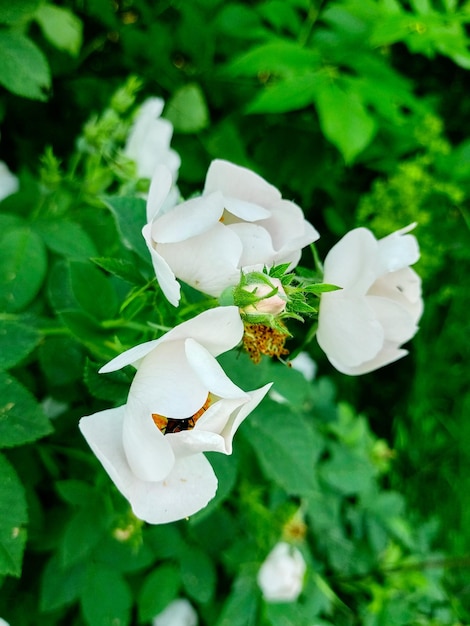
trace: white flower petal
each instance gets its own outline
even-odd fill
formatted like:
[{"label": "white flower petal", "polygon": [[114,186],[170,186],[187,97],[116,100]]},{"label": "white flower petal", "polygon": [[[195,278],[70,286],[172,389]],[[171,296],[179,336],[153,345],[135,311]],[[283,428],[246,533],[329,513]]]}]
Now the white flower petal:
[{"label": "white flower petal", "polygon": [[189,364],[207,389],[213,394],[222,398],[247,398],[247,395],[236,385],[230,380],[212,354],[202,345],[191,338],[185,340],[185,352]]},{"label": "white flower petal", "polygon": [[225,196],[223,196],[224,200],[224,207],[229,213],[238,218],[249,222],[253,222],[257,220],[263,220],[268,218],[271,216],[271,212],[267,209],[259,205],[236,198]]},{"label": "white flower petal", "polygon": [[397,231],[378,241],[378,276],[391,272],[395,272],[415,263],[419,260],[420,255],[418,243],[415,236],[408,234],[403,234],[403,231]]},{"label": "white flower petal", "polygon": [[346,290],[350,290],[357,295],[364,295],[377,277],[377,242],[371,232],[364,228],[357,228],[346,234],[329,252],[324,263],[324,282],[336,285]]},{"label": "white flower petal", "polygon": [[367,301],[374,311],[377,319],[384,329],[384,338],[399,345],[411,339],[417,331],[417,327],[412,315],[403,307],[399,304],[392,300],[380,297],[372,296],[366,296]]},{"label": "white flower petal", "polygon": [[190,238],[204,233],[210,229],[218,222],[222,215],[224,209],[223,204],[223,198],[221,194],[217,192],[207,196],[191,199],[176,206],[170,211],[152,223],[152,238],[157,244],[182,242]]},{"label": "white flower petal", "polygon": [[100,369],[100,373],[106,373],[118,370],[128,365],[138,366],[144,357],[157,347],[161,342],[184,340],[190,337],[205,346],[213,356],[217,356],[233,348],[241,341],[243,334],[243,324],[237,307],[229,306],[210,309],[187,321],[177,326],[159,339],[143,343],[128,350],[113,359]]},{"label": "white flower petal", "polygon": [[142,403],[130,398],[126,407],[124,418],[122,436],[123,445],[127,460],[133,474],[142,481],[160,481],[167,477],[175,464],[175,456],[169,442],[155,424],[146,403]]},{"label": "white flower petal", "polygon": [[239,280],[239,262],[242,251],[242,245],[238,237],[220,223],[216,223],[212,229],[200,235],[192,237],[183,242],[171,244],[158,244],[158,251],[179,278],[196,289],[215,297],[219,296],[226,287],[237,284]]},{"label": "white flower petal", "polygon": [[149,224],[143,227],[142,233],[150,252],[153,265],[157,280],[165,296],[173,306],[178,306],[180,298],[180,286],[175,277],[175,273],[167,262],[156,250],[151,235],[151,225]]},{"label": "white flower petal", "polygon": [[384,336],[383,328],[377,320],[374,311],[363,298],[344,298],[340,291],[322,294],[319,312],[319,325],[317,333],[317,341],[332,363],[342,363],[346,367],[354,367],[375,357],[379,352],[383,344]]},{"label": "white flower petal", "polygon": [[19,181],[17,177],[13,174],[11,172],[6,164],[2,161],[0,161],[0,201],[9,196],[17,192],[19,188]]},{"label": "white flower petal", "polygon": [[140,363],[129,392],[129,402],[139,402],[146,407],[149,416],[153,413],[170,418],[188,418],[198,411],[206,401],[209,390],[198,374],[188,361],[185,351],[185,341],[161,341],[157,347],[144,357]]},{"label": "white flower petal", "polygon": [[240,223],[229,224],[226,229],[236,235],[242,243],[243,249],[239,262],[239,267],[243,267],[251,265],[260,264],[271,266],[275,255],[271,237],[267,230],[263,227],[252,223]]},{"label": "white flower petal", "polygon": [[238,198],[262,206],[267,206],[281,198],[280,192],[260,176],[248,169],[223,160],[215,159],[210,165],[206,177],[205,185],[203,194],[207,194],[217,190],[221,191],[226,197]]},{"label": "white flower petal", "polygon": [[161,164],[156,167],[151,180],[146,206],[147,222],[150,223],[159,213],[165,201],[168,196],[173,185],[173,178],[170,169],[166,166]]},{"label": "white flower petal", "polygon": [[357,366],[348,367],[343,362],[337,362],[332,359],[330,359],[333,366],[339,371],[348,375],[361,375],[369,373],[394,362],[407,355],[408,351],[403,349],[399,349],[396,343],[392,343],[385,341],[380,353],[376,357]]},{"label": "white flower petal", "polygon": [[186,518],[204,508],[215,495],[217,488],[217,478],[210,464],[203,454],[177,458],[175,465],[170,475],[162,482],[146,482],[135,479],[130,486],[128,494],[124,494],[129,500],[136,516],[145,521],[152,524],[158,524],[167,523]]}]

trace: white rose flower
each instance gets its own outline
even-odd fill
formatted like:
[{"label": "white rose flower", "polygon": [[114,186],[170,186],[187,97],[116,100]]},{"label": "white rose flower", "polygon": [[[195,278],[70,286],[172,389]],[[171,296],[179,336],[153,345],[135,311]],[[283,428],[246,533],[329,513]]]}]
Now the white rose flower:
[{"label": "white rose flower", "polygon": [[299,550],[285,542],[279,542],[271,551],[262,565],[258,573],[257,581],[265,600],[269,602],[295,602],[302,591],[304,578],[306,570],[306,565],[303,556]]},{"label": "white rose flower", "polygon": [[151,254],[157,278],[166,298],[177,307],[180,297],[180,287],[176,277],[205,293],[217,297],[228,287],[239,283],[241,268],[261,268],[289,262],[291,270],[299,261],[302,248],[318,239],[319,235],[310,223],[305,220],[302,210],[293,202],[283,199],[279,191],[254,172],[223,160],[214,160],[209,167],[202,196],[185,201],[165,213],[162,209],[172,184],[170,173],[162,168],[157,170],[152,181],[147,206],[148,223],[142,231]]},{"label": "white rose flower", "polygon": [[4,620],[5,619],[0,618],[0,626],[10,626],[10,624]]},{"label": "white rose flower", "polygon": [[124,151],[126,155],[136,163],[138,176],[142,178],[151,178],[157,166],[162,164],[169,168],[175,182],[181,161],[178,153],[170,148],[170,144],[173,133],[173,127],[170,121],[160,117],[164,106],[164,101],[159,98],[149,98],[142,103],[129,134]]},{"label": "white rose flower", "polygon": [[111,372],[130,364],[134,365],[137,371],[130,388],[126,405],[81,418],[80,428],[86,440],[120,491],[129,501],[136,517],[153,524],[169,522],[184,518],[202,509],[215,494],[218,480],[203,451],[214,451],[231,455],[233,437],[240,424],[259,403],[270,388],[269,384],[255,391],[244,392],[227,377],[215,357],[237,345],[243,336],[243,325],[236,306],[208,310],[176,327],[160,338],[137,346],[120,355],[102,368],[100,372]]},{"label": "white rose flower", "polygon": [[349,232],[329,251],[324,264],[324,282],[340,286],[341,290],[321,294],[317,338],[319,344],[334,367],[345,374],[355,375],[367,373],[399,359],[408,353],[399,347],[412,338],[418,329],[417,325],[423,310],[420,278],[409,266],[419,259],[419,248],[416,238],[409,234],[415,223],[378,241],[367,228],[358,228]]},{"label": "white rose flower", "polygon": [[13,174],[11,172],[6,164],[2,161],[0,161],[0,201],[9,196],[17,192],[19,188],[19,182],[17,177]]},{"label": "white rose flower", "polygon": [[152,626],[197,626],[198,622],[198,617],[196,611],[188,600],[184,598],[179,598],[170,603],[162,613],[161,613],[152,620]]}]

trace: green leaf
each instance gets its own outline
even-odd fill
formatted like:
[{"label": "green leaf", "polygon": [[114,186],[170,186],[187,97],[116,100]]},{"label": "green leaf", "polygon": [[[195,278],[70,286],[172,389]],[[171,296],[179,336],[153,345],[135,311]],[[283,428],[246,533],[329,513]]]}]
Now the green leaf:
[{"label": "green leaf", "polygon": [[305,108],[314,102],[316,92],[322,76],[318,73],[312,73],[307,75],[302,75],[284,78],[272,82],[265,85],[252,102],[250,102],[246,109],[248,113],[282,113]]},{"label": "green leaf", "polygon": [[0,455],[0,575],[11,575],[17,577],[21,575],[23,553],[26,540],[26,532],[24,525],[28,522],[26,501],[23,487],[14,469],[2,454]]},{"label": "green leaf", "polygon": [[132,597],[129,587],[118,572],[98,564],[91,564],[87,573],[85,584],[81,596],[81,606],[86,621],[89,626],[127,626],[130,622],[130,612],[132,604]]},{"label": "green leaf", "polygon": [[142,276],[136,268],[135,264],[121,258],[105,258],[101,257],[91,259],[94,263],[109,273],[133,285],[142,285]]},{"label": "green leaf", "polygon": [[215,452],[211,452],[204,454],[210,462],[217,477],[218,483],[217,491],[215,497],[209,502],[207,506],[190,518],[190,524],[196,524],[208,515],[219,508],[221,503],[228,497],[236,483],[238,472],[238,467],[237,458],[232,455],[226,455]]},{"label": "green leaf", "polygon": [[357,155],[364,150],[371,141],[376,131],[376,125],[374,119],[368,112],[357,93],[344,81],[342,86],[332,81],[325,80],[317,92],[315,100],[321,128],[326,138],[337,147],[348,164],[352,163]]},{"label": "green leaf", "polygon": [[116,220],[117,226],[123,242],[127,247],[135,252],[140,257],[149,263],[150,261],[150,255],[142,235],[142,229],[147,222],[145,201],[141,198],[129,197],[106,197],[103,200],[106,205],[110,209]]},{"label": "green leaf", "polygon": [[54,387],[68,384],[72,382],[81,380],[83,373],[83,365],[84,359],[83,350],[79,343],[74,338],[65,336],[48,336],[39,348],[39,358],[41,366],[49,383]]},{"label": "green leaf", "polygon": [[19,363],[34,350],[40,339],[40,334],[33,326],[24,324],[15,320],[0,320],[0,369],[7,369],[13,367]]},{"label": "green leaf", "polygon": [[66,527],[60,547],[61,561],[64,567],[68,567],[78,562],[89,558],[91,553],[103,536],[105,532],[105,524],[102,500],[96,497],[91,496],[84,504],[70,519]]},{"label": "green leaf", "polygon": [[165,116],[173,125],[175,131],[182,133],[197,133],[209,126],[209,112],[204,95],[198,84],[194,83],[190,83],[178,89],[173,95],[167,105],[165,112]]},{"label": "green leaf", "polygon": [[155,569],[146,577],[143,585],[139,593],[137,602],[140,622],[146,622],[150,620],[165,609],[169,603],[177,597],[180,585],[180,575],[178,569],[174,565],[168,564],[164,564]]},{"label": "green leaf", "polygon": [[13,378],[4,372],[0,372],[0,447],[11,447],[34,441],[50,433],[52,429],[49,421],[31,393]]},{"label": "green leaf", "polygon": [[350,495],[370,491],[377,470],[366,456],[350,450],[343,445],[339,445],[331,442],[331,457],[323,463],[320,469],[320,474],[327,483],[335,488],[344,495]]},{"label": "green leaf", "polygon": [[235,76],[245,75],[254,76],[271,73],[284,78],[291,77],[298,77],[303,74],[309,74],[319,66],[320,56],[317,51],[303,47],[298,43],[292,41],[279,39],[250,48],[248,52],[244,53],[237,58],[227,67],[228,75]]},{"label": "green leaf", "polygon": [[98,374],[99,366],[88,359],[85,368],[84,379],[88,389],[94,397],[104,400],[111,401],[117,406],[126,402],[132,378],[127,371],[120,370],[106,374]]},{"label": "green leaf", "polygon": [[90,263],[78,261],[71,261],[69,266],[71,287],[77,301],[81,308],[90,316],[98,320],[110,319],[116,314],[119,305],[116,293],[109,279],[98,269]]},{"label": "green leaf", "polygon": [[314,487],[315,465],[322,450],[323,442],[316,437],[315,432],[307,420],[302,416],[292,412],[286,404],[281,406],[276,403],[265,400],[244,424],[244,432],[253,448],[266,475],[280,486],[290,495],[303,495]]},{"label": "green leaf", "polygon": [[45,3],[40,5],[36,13],[35,17],[42,30],[44,35],[52,45],[59,49],[67,52],[73,56],[77,56],[80,50],[82,43],[82,37],[83,25],[81,20],[68,9],[50,4]]},{"label": "green leaf", "polygon": [[257,615],[259,591],[256,584],[256,574],[252,571],[240,573],[233,583],[230,594],[224,604],[219,618],[216,623],[216,626],[258,626]]},{"label": "green leaf", "polygon": [[40,49],[28,38],[17,32],[2,30],[0,34],[0,57],[2,61],[2,69],[0,73],[0,84],[13,93],[17,95],[36,100],[46,100],[47,96],[45,92],[50,88],[51,82],[49,66],[47,61]]},{"label": "green leaf", "polygon": [[43,242],[36,233],[27,228],[19,228],[10,231],[0,238],[0,265],[2,269],[0,275],[0,309],[10,312],[15,312],[25,308],[35,297],[40,289],[46,274],[47,264],[47,257]]},{"label": "green leaf", "polygon": [[97,254],[96,248],[92,240],[79,224],[65,219],[58,220],[48,220],[38,221],[34,223],[34,228],[41,236],[46,244],[52,251],[69,258],[75,258],[80,259],[89,258]]},{"label": "green leaf", "polygon": [[21,2],[11,2],[11,0],[0,0],[0,23],[9,24],[14,24],[18,22],[26,21],[32,18],[34,13],[42,0],[21,0]]},{"label": "green leaf", "polygon": [[183,587],[188,595],[199,603],[206,604],[213,598],[215,592],[216,578],[216,573],[214,565],[209,556],[199,548],[189,546],[181,553],[181,579]]},{"label": "green leaf", "polygon": [[41,611],[49,612],[70,604],[78,599],[85,580],[86,566],[83,562],[69,567],[64,567],[58,555],[54,555],[47,563],[42,575],[40,595],[40,603]]}]

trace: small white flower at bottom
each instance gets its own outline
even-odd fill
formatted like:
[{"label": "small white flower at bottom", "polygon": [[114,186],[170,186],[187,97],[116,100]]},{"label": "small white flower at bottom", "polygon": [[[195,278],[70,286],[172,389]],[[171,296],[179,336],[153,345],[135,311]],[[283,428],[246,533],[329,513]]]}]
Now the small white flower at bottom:
[{"label": "small white flower at bottom", "polygon": [[152,622],[152,626],[197,626],[198,622],[198,617],[196,612],[189,601],[184,598],[179,598],[170,603],[165,609],[164,611],[155,617]]},{"label": "small white flower at bottom", "polygon": [[295,602],[302,591],[304,578],[306,570],[306,565],[303,556],[299,550],[285,542],[279,542],[269,554],[263,563],[258,573],[257,581],[264,598],[267,602]]}]

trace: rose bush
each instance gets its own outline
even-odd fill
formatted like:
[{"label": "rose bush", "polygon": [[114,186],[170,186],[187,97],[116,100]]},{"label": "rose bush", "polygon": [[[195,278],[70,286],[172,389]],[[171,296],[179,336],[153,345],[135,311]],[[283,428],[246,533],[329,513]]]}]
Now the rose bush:
[{"label": "rose bush", "polygon": [[263,563],[258,573],[257,581],[265,600],[269,602],[295,602],[302,591],[304,577],[306,570],[306,565],[303,557],[300,551],[296,548],[285,542],[279,542],[268,555],[266,559]]},{"label": "rose bush", "polygon": [[414,270],[409,267],[419,259],[419,248],[416,238],[408,232],[415,226],[411,225],[379,240],[366,228],[357,228],[346,234],[329,252],[324,262],[324,282],[340,286],[340,290],[321,294],[317,338],[319,344],[334,367],[345,374],[355,375],[369,372],[395,361],[408,353],[400,346],[413,337],[418,328],[417,324],[422,314],[421,280]]},{"label": "rose bush", "polygon": [[184,202],[165,212],[162,208],[172,185],[171,173],[164,168],[158,168],[152,180],[147,206],[148,223],[142,231],[150,252],[158,281],[165,295],[172,304],[177,306],[180,298],[180,287],[177,278],[205,293],[217,297],[228,287],[238,283],[241,269],[270,267],[276,264],[289,263],[291,270],[299,263],[302,248],[318,239],[319,235],[310,223],[305,220],[302,210],[293,202],[283,199],[279,191],[254,172],[223,160],[214,160],[208,170],[202,195]]},{"label": "rose bush", "polygon": [[237,308],[232,306],[208,310],[194,318],[177,326],[159,339],[136,346],[112,360],[100,370],[109,373],[132,363],[137,369],[125,405],[81,418],[80,428],[88,443],[120,491],[129,501],[136,516],[150,523],[165,523],[184,518],[202,509],[215,494],[218,480],[203,452],[210,451],[231,454],[233,437],[240,424],[269,391],[270,384],[254,391],[244,392],[227,377],[215,357],[237,345],[242,338],[243,326]]}]

